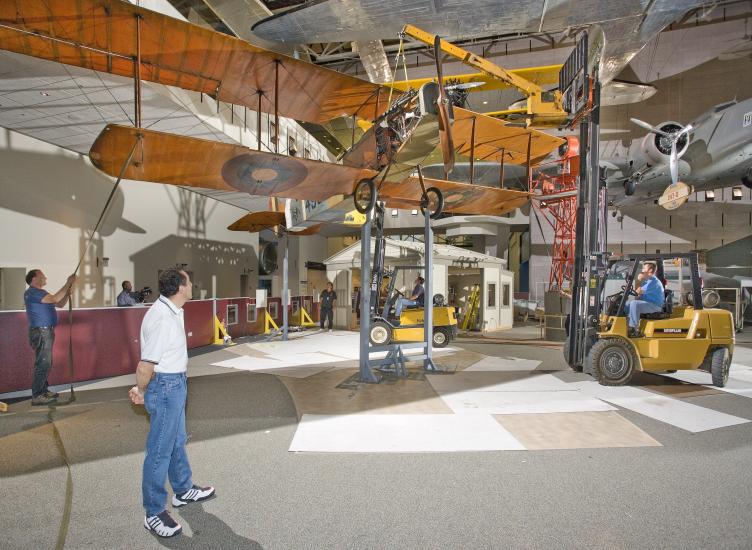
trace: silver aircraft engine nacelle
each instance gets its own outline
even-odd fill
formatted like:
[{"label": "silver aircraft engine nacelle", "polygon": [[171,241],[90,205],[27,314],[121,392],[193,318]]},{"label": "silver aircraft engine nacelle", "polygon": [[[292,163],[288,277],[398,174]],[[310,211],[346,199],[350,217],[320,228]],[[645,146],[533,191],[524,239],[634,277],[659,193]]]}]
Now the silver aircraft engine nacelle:
[{"label": "silver aircraft engine nacelle", "polygon": [[[646,163],[654,166],[659,164],[668,165],[670,161],[671,151],[671,141],[668,137],[657,134],[648,133],[643,139],[638,152],[643,156]],[[657,125],[658,129],[666,133],[671,134],[677,133],[683,129],[682,125],[676,122],[670,121]],[[677,155],[680,159],[688,147],[689,143],[689,138],[686,133],[677,141]],[[635,162],[636,165],[640,163]]]}]

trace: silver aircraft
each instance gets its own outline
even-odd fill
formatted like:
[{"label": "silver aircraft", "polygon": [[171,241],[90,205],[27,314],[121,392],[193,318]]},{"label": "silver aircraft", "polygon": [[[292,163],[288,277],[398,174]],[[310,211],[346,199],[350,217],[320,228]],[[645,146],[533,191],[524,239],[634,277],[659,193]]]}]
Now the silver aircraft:
[{"label": "silver aircraft", "polygon": [[608,184],[609,199],[612,206],[619,207],[644,203],[657,200],[660,205],[670,210],[681,206],[692,192],[735,186],[743,186],[752,189],[752,98],[741,101],[731,101],[717,105],[685,126],[669,121],[652,127],[634,118],[634,123],[649,129],[650,133],[633,143],[625,157],[601,157],[600,163]]}]

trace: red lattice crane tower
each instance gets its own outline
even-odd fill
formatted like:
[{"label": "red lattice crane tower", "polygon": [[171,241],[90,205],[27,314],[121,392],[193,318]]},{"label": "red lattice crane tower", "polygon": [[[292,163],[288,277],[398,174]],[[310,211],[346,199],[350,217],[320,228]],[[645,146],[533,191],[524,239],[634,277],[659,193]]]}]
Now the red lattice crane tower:
[{"label": "red lattice crane tower", "polygon": [[565,143],[559,148],[559,160],[541,165],[531,182],[531,187],[536,193],[534,197],[533,206],[553,229],[554,237],[552,245],[552,263],[549,279],[549,290],[563,290],[571,288],[574,266],[575,232],[577,201],[577,187],[579,172],[579,141],[576,137],[568,136]]}]

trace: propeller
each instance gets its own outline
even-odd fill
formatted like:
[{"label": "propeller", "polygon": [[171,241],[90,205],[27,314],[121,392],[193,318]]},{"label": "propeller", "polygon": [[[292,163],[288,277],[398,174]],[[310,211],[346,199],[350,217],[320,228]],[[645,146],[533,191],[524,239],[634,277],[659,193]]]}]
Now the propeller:
[{"label": "propeller", "polygon": [[451,131],[451,122],[449,110],[449,98],[444,85],[441,62],[440,36],[435,36],[434,43],[434,49],[439,90],[438,113],[439,111],[439,129],[440,143],[444,164],[445,178],[453,170],[455,161],[453,141]]},{"label": "propeller", "polygon": [[663,137],[669,140],[671,148],[670,152],[669,165],[672,184],[675,185],[678,183],[678,161],[680,157],[677,151],[677,143],[682,137],[693,129],[693,125],[689,124],[673,132],[666,132],[643,121],[635,118],[629,119],[635,124],[647,130],[652,133]]}]

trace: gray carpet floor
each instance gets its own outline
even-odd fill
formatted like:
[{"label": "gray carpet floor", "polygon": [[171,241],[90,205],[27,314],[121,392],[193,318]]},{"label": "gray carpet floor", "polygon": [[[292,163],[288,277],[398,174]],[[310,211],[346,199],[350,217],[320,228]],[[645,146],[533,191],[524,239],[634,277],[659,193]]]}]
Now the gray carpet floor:
[{"label": "gray carpet floor", "polygon": [[[662,447],[549,451],[410,454],[295,454],[287,450],[296,428],[296,410],[283,384],[273,375],[231,372],[190,379],[187,423],[190,434],[189,451],[195,483],[215,485],[217,498],[180,509],[174,514],[184,525],[184,535],[164,541],[144,531],[140,492],[141,467],[148,422],[143,410],[128,403],[126,387],[78,392],[76,402],[48,413],[17,403],[0,420],[0,490],[4,504],[0,519],[0,548],[95,548],[99,549],[186,548],[312,549],[457,548],[752,548],[752,490],[748,481],[752,454],[752,423],[692,434],[629,411],[620,413],[662,443]],[[538,359],[555,368],[563,367],[559,350],[460,341],[460,346],[483,354]],[[725,394],[688,398],[694,404],[752,419],[752,398]]]}]

